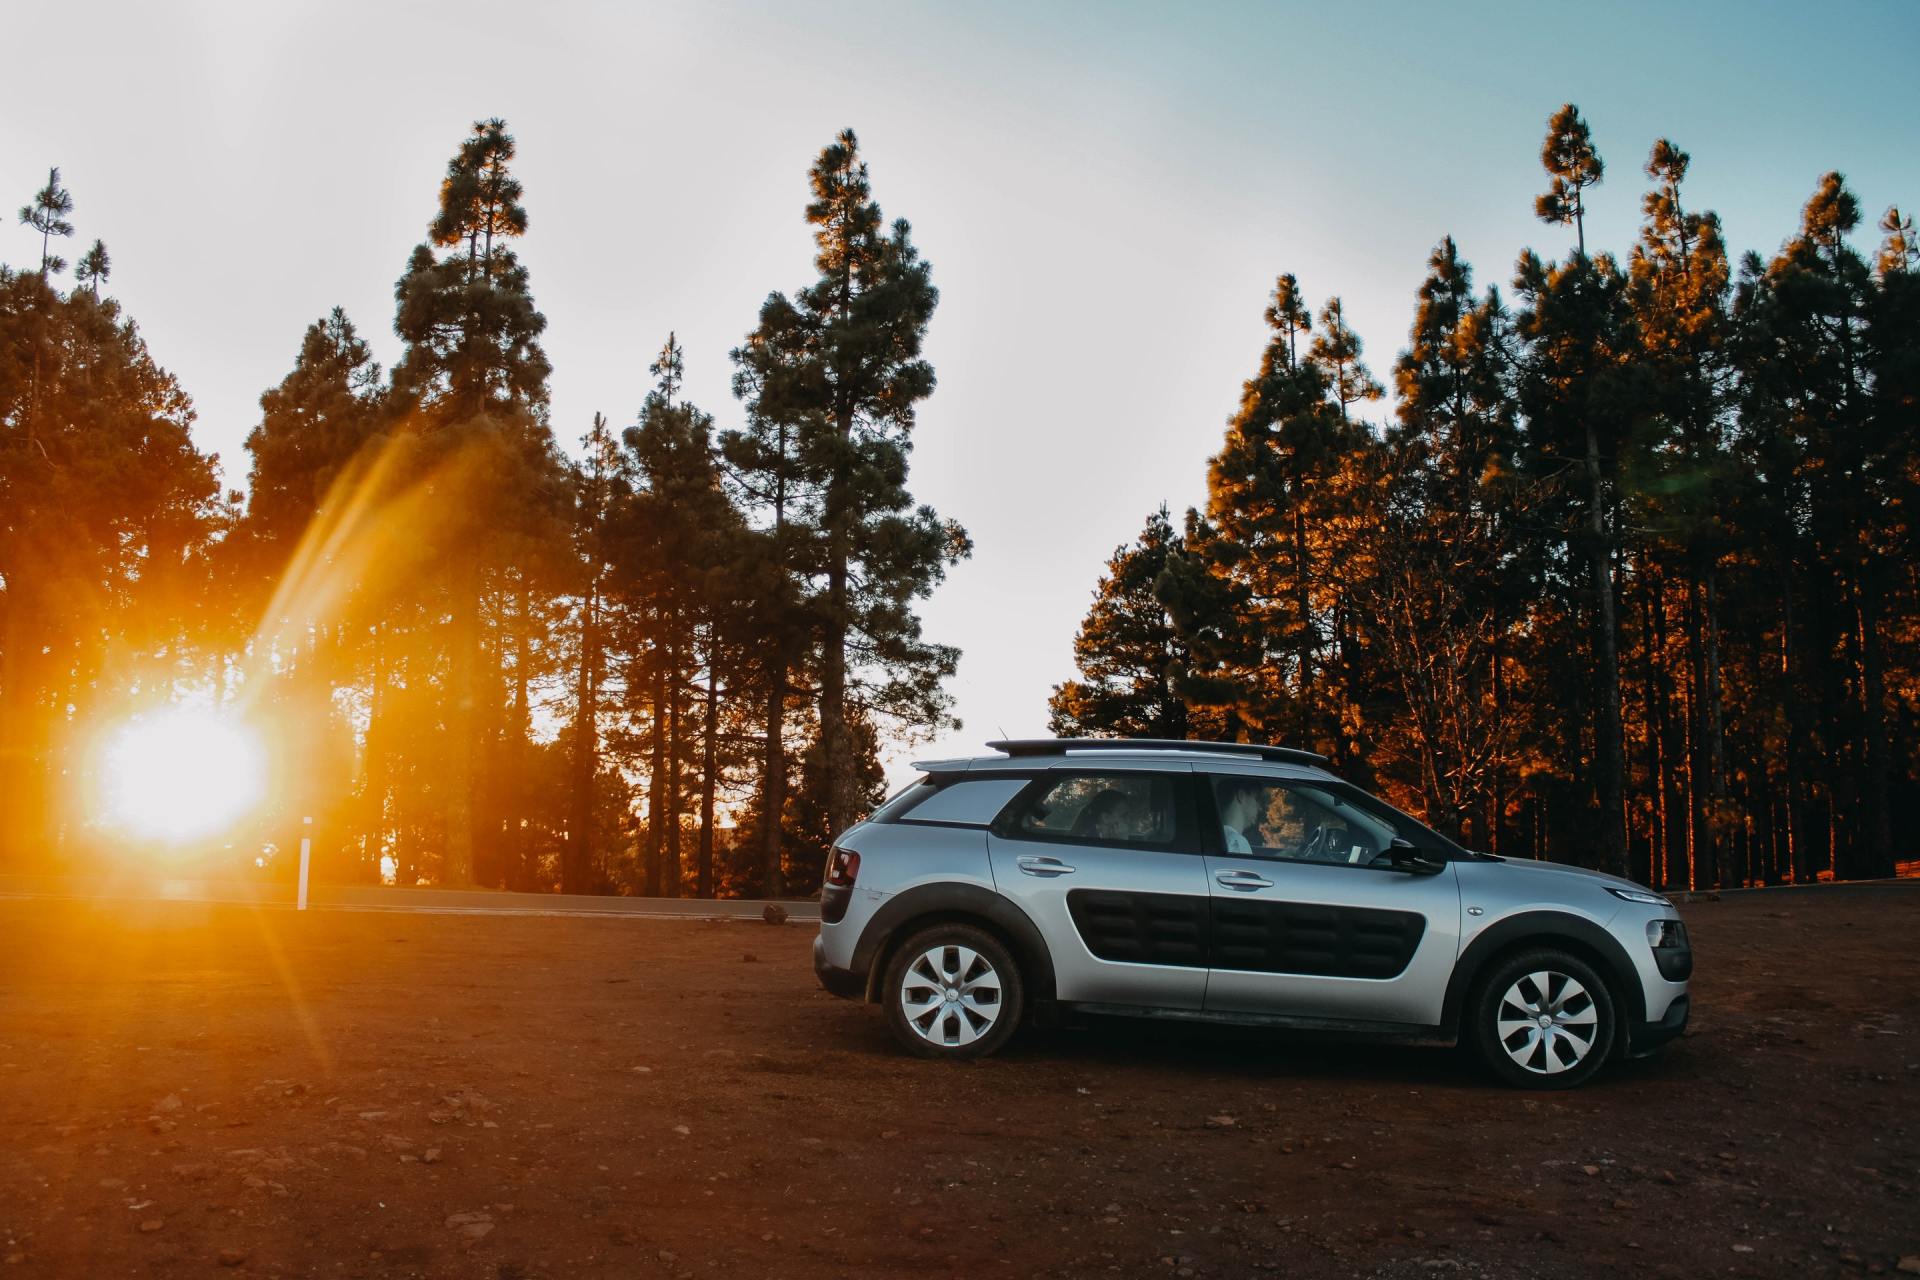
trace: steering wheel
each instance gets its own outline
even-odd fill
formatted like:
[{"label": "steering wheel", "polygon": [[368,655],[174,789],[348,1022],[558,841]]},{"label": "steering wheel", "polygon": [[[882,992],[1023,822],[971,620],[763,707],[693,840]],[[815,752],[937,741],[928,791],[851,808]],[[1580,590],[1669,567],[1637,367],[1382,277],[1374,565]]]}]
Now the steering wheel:
[{"label": "steering wheel", "polygon": [[1301,847],[1301,856],[1308,860],[1332,861],[1332,849],[1333,831],[1330,823],[1317,824]]}]

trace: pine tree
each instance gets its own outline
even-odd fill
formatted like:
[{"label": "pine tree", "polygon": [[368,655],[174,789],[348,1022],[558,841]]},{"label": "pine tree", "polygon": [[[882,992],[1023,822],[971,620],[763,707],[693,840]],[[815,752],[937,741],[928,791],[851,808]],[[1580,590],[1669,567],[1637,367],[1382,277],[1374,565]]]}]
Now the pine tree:
[{"label": "pine tree", "polygon": [[88,287],[97,299],[102,282],[107,280],[111,273],[110,259],[103,241],[96,239],[76,267],[76,277],[79,283]]},{"label": "pine tree", "polygon": [[819,491],[821,535],[819,661],[820,766],[827,771],[827,811],[835,831],[853,824],[860,803],[849,714],[856,702],[878,718],[928,729],[945,721],[950,700],[943,687],[958,661],[955,649],[925,641],[913,608],[971,548],[962,528],[913,503],[905,484],[916,408],[934,389],[934,373],[920,351],[938,296],[904,219],[885,226],[851,130],[823,150],[810,173],[813,196],[806,217],[815,230],[817,281],[788,298],[770,295],[745,349],[756,390],[751,411],[791,426],[799,465]]},{"label": "pine tree", "polygon": [[1593,146],[1589,127],[1572,103],[1564,105],[1551,117],[1540,160],[1552,179],[1548,191],[1536,198],[1535,213],[1545,223],[1575,226],[1577,235],[1577,254],[1585,258],[1584,223],[1587,189],[1599,183],[1604,175],[1604,164]]},{"label": "pine tree", "polygon": [[174,378],[154,362],[135,323],[112,301],[78,290],[64,298],[50,287],[46,273],[0,270],[0,562],[0,793],[0,863],[46,866],[80,827],[80,815],[65,809],[59,778],[76,775],[82,762],[72,757],[76,709],[113,704],[131,695],[164,700],[188,646],[206,548],[218,510],[214,462],[191,443],[193,406]]},{"label": "pine tree", "polygon": [[1584,190],[1598,181],[1603,170],[1576,110],[1569,104],[1553,117],[1541,158],[1553,181],[1535,209],[1545,222],[1573,222],[1580,234],[1580,247],[1568,263],[1550,266],[1528,251],[1517,266],[1514,287],[1527,304],[1515,328],[1525,347],[1518,384],[1531,461],[1539,473],[1565,477],[1567,458],[1577,459],[1579,507],[1565,512],[1568,550],[1586,563],[1591,605],[1591,645],[1598,727],[1593,763],[1599,813],[1598,854],[1602,866],[1618,875],[1626,872],[1625,771],[1619,664],[1619,626],[1614,578],[1621,455],[1630,445],[1631,414],[1622,391],[1625,334],[1624,282],[1610,255],[1589,259],[1584,246]]},{"label": "pine tree", "polygon": [[[1693,883],[1720,884],[1722,829],[1727,822],[1720,681],[1718,576],[1715,565],[1728,546],[1720,523],[1732,480],[1726,464],[1724,347],[1727,339],[1730,266],[1715,214],[1685,211],[1680,196],[1690,157],[1663,138],[1654,144],[1645,172],[1655,185],[1643,200],[1645,223],[1630,260],[1628,290],[1651,415],[1636,523],[1658,534],[1653,552],[1677,563],[1682,590],[1686,653],[1687,850]],[[1664,745],[1656,758],[1668,759]]]},{"label": "pine tree", "polygon": [[1398,426],[1392,435],[1392,476],[1374,574],[1360,581],[1363,610],[1372,620],[1377,654],[1399,690],[1401,724],[1386,738],[1393,748],[1411,746],[1425,812],[1481,848],[1499,849],[1503,811],[1522,729],[1514,686],[1518,629],[1541,573],[1524,536],[1526,493],[1513,467],[1519,443],[1511,394],[1510,323],[1495,289],[1482,299],[1473,291],[1471,270],[1449,236],[1432,252],[1418,298],[1409,346],[1395,366]]},{"label": "pine tree", "polygon": [[1323,371],[1330,393],[1338,405],[1342,422],[1349,421],[1349,406],[1362,401],[1377,401],[1384,395],[1383,388],[1373,377],[1361,359],[1362,344],[1358,335],[1346,324],[1342,301],[1336,295],[1325,303],[1319,317],[1320,327],[1310,348],[1310,357]]},{"label": "pine tree", "polygon": [[590,430],[582,439],[586,457],[572,470],[575,515],[574,542],[581,569],[576,650],[567,833],[560,864],[561,891],[567,893],[589,893],[602,882],[598,859],[596,802],[605,787],[600,752],[600,724],[608,638],[604,599],[609,573],[609,516],[630,494],[631,476],[619,441],[602,414],[596,413]]},{"label": "pine tree", "polygon": [[1903,215],[1898,206],[1889,206],[1878,225],[1884,237],[1876,262],[1876,269],[1882,277],[1902,273],[1912,273],[1920,269],[1920,241],[1916,241],[1913,218]]},{"label": "pine tree", "polygon": [[67,264],[65,259],[53,254],[51,247],[53,237],[71,237],[75,231],[74,225],[65,219],[75,207],[70,193],[60,185],[59,168],[51,168],[47,185],[35,194],[31,203],[19,209],[18,222],[40,232],[42,237],[41,276],[49,278],[62,272]]},{"label": "pine tree", "polygon": [[1094,601],[1074,641],[1075,662],[1082,678],[1057,684],[1049,700],[1050,730],[1062,736],[1187,738],[1190,726],[1186,703],[1174,689],[1175,675],[1192,661],[1155,589],[1172,556],[1181,554],[1185,546],[1164,505],[1149,517],[1137,541],[1116,549],[1094,593]]},{"label": "pine tree", "polygon": [[[449,166],[428,243],[417,246],[396,288],[396,331],[407,347],[393,374],[393,394],[411,413],[411,429],[463,479],[457,496],[448,488],[449,509],[442,583],[446,592],[449,713],[444,880],[452,884],[471,883],[475,870],[476,743],[482,739],[481,662],[491,655],[498,674],[508,652],[514,653],[515,686],[525,685],[533,575],[555,571],[554,549],[563,545],[565,474],[546,418],[550,367],[538,341],[546,321],[533,304],[528,274],[506,242],[524,233],[529,223],[508,167],[516,150],[501,120],[477,122]],[[519,634],[491,647],[485,644],[483,611],[488,590],[518,596],[520,608],[495,610],[496,617],[518,616]],[[517,690],[502,743],[509,759],[524,754],[528,711],[524,695]],[[517,831],[518,817],[506,812],[500,825]]]},{"label": "pine tree", "polygon": [[[1858,203],[1839,173],[1827,173],[1806,205],[1799,231],[1770,263],[1748,258],[1736,302],[1741,388],[1741,440],[1761,489],[1762,518],[1754,523],[1766,542],[1778,591],[1782,695],[1790,713],[1783,770],[1792,793],[1796,876],[1808,876],[1823,862],[1843,875],[1886,875],[1893,859],[1888,782],[1891,749],[1887,707],[1886,605],[1895,588],[1888,558],[1899,538],[1896,495],[1901,484],[1900,420],[1879,415],[1869,376],[1871,352],[1866,325],[1875,301],[1871,271],[1847,239],[1861,218]],[[1851,713],[1815,724],[1823,709],[1849,705]],[[1814,810],[1819,790],[1827,791],[1825,832]]]},{"label": "pine tree", "polygon": [[1282,275],[1266,313],[1272,333],[1255,377],[1244,383],[1240,408],[1230,421],[1223,448],[1209,463],[1209,501],[1201,536],[1187,538],[1187,556],[1205,555],[1209,572],[1232,582],[1234,627],[1216,620],[1211,637],[1191,630],[1226,602],[1188,573],[1170,579],[1169,606],[1198,662],[1182,683],[1188,700],[1230,712],[1238,724],[1307,745],[1317,740],[1324,718],[1314,704],[1316,667],[1327,639],[1316,603],[1315,504],[1351,437],[1330,394],[1330,364],[1297,350],[1306,319],[1293,276]]},{"label": "pine tree", "polygon": [[291,373],[260,397],[262,417],[244,444],[251,457],[247,513],[237,533],[243,541],[265,553],[255,570],[269,579],[277,574],[316,514],[325,496],[347,467],[385,425],[386,400],[381,368],[343,310],[337,307],[307,328]]},{"label": "pine tree", "polygon": [[[700,826],[695,891],[711,892],[714,800],[720,757],[717,741],[721,672],[727,646],[720,627],[734,618],[740,585],[737,567],[746,526],[726,489],[713,439],[713,418],[679,397],[684,377],[683,351],[672,334],[650,369],[657,379],[637,424],[624,434],[635,491],[613,518],[619,544],[614,575],[627,604],[644,622],[647,638],[645,699],[650,732],[647,880],[650,890],[678,897],[684,886],[683,814],[686,796],[682,770],[700,744]],[[697,731],[688,724],[696,671],[703,674],[701,726]]]},{"label": "pine tree", "polygon": [[760,517],[763,525],[742,544],[741,583],[756,604],[750,615],[750,655],[757,655],[763,735],[759,789],[754,806],[755,880],[762,896],[782,897],[790,770],[787,724],[794,695],[793,676],[818,628],[818,597],[809,580],[809,566],[817,563],[819,551],[819,492],[798,454],[797,406],[784,399],[797,380],[789,376],[802,330],[787,301],[775,294],[762,310],[762,325],[733,353],[735,394],[749,406],[747,426],[724,434],[720,445],[739,504]]}]

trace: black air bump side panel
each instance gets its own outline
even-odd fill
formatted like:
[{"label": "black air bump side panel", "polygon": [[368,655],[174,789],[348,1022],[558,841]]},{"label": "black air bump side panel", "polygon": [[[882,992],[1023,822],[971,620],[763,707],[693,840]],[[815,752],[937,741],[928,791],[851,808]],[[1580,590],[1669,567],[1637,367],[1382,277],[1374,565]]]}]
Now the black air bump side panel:
[{"label": "black air bump side panel", "polygon": [[1101,960],[1199,968],[1206,968],[1209,898],[1199,895],[1176,895],[1076,889],[1067,894],[1068,910],[1078,932],[1092,954]]},{"label": "black air bump side panel", "polygon": [[1407,968],[1425,931],[1425,916],[1410,912],[1276,901],[1212,899],[1212,968],[1229,970],[1380,979],[1395,978]]}]

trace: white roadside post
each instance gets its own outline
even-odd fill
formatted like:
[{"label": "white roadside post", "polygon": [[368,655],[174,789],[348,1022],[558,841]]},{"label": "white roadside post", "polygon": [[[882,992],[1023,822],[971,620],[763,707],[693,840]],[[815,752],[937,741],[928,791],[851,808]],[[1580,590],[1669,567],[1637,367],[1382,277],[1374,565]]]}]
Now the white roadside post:
[{"label": "white roadside post", "polygon": [[304,816],[303,821],[303,829],[300,847],[297,899],[297,910],[303,911],[307,909],[311,843],[311,829],[313,821],[312,816]]}]

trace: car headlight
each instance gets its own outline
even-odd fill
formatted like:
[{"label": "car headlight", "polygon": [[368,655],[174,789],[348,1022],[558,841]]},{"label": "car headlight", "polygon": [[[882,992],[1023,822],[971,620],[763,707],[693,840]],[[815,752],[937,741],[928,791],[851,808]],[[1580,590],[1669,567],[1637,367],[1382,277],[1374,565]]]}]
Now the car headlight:
[{"label": "car headlight", "polygon": [[1668,907],[1673,905],[1669,899],[1653,892],[1636,889],[1626,889],[1608,886],[1608,891],[1622,900],[1639,904]]}]

